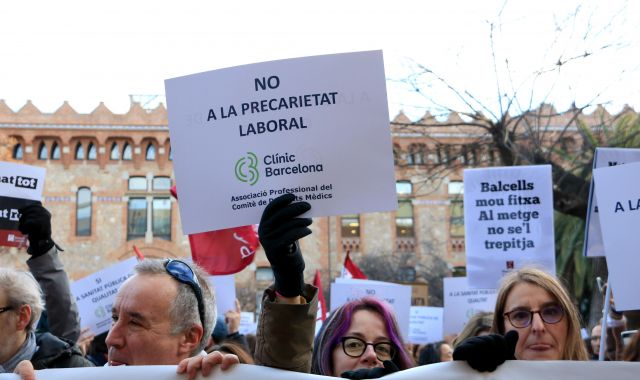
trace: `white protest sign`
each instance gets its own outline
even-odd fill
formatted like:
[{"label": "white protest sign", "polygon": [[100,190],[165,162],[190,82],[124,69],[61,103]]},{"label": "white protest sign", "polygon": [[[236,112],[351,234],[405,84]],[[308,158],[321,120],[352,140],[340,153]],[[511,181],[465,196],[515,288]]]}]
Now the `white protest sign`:
[{"label": "white protest sign", "polygon": [[[543,361],[509,360],[498,367],[494,372],[489,373],[473,370],[466,362],[452,361],[420,366],[386,375],[384,380],[422,380],[427,379],[450,380],[511,380],[515,379],[524,380],[555,379],[578,380],[598,380],[603,379],[636,380],[640,371],[640,362],[602,361]],[[101,380],[124,379],[149,380],[184,380],[186,375],[176,375],[176,366],[156,365],[158,366],[131,366],[49,369],[36,371],[37,380]],[[195,379],[237,380],[246,379],[277,380],[307,380],[334,379],[336,378],[270,368],[256,365],[238,364],[225,371],[216,366],[208,377],[197,375]],[[21,380],[17,374],[0,374],[1,380]]]},{"label": "white protest sign", "polygon": [[527,265],[534,265],[551,273],[555,273],[555,251],[551,165],[532,166],[502,167],[464,170],[464,215],[467,262],[467,272],[470,286],[478,288],[496,288],[504,274]]},{"label": "white protest sign", "polygon": [[456,334],[460,333],[470,318],[478,312],[493,312],[494,310],[497,297],[497,289],[479,289],[470,287],[467,277],[452,277],[450,278],[444,278],[444,329],[444,335]]},{"label": "white protest sign", "polygon": [[188,234],[258,223],[263,210],[270,200],[285,193],[294,193],[298,198],[313,204],[309,216],[320,216],[395,210],[397,206],[394,170],[382,51],[369,51],[273,61],[217,70],[165,80],[170,131],[183,231]]},{"label": "white protest sign", "polygon": [[351,301],[365,297],[374,297],[386,301],[392,308],[395,313],[403,337],[408,337],[409,333],[409,315],[411,303],[411,286],[397,284],[377,281],[346,279],[336,279],[336,282],[332,283],[330,293],[332,311],[344,304]]},{"label": "white protest sign", "polygon": [[423,344],[441,341],[443,338],[443,308],[439,307],[411,306],[410,311],[410,322],[409,333],[407,341],[416,344]]},{"label": "white protest sign", "polygon": [[235,311],[236,307],[235,301],[236,297],[235,278],[233,274],[231,275],[213,276],[209,276],[209,281],[213,286],[215,291],[217,315],[223,317],[226,312],[230,310]]},{"label": "white protest sign", "polygon": [[92,332],[97,335],[102,333],[108,331],[111,326],[112,316],[111,312],[117,291],[125,280],[133,275],[133,269],[137,262],[135,256],[113,265],[107,268],[76,281],[71,284],[71,290],[73,295],[76,299],[83,328],[89,327]]},{"label": "white protest sign", "polygon": [[637,270],[640,266],[640,255],[638,255],[638,247],[640,243],[638,228],[640,224],[640,193],[638,189],[640,185],[640,163],[629,163],[624,165],[598,168],[593,171],[594,178],[596,183],[595,190],[597,196],[599,208],[599,215],[609,275],[608,281],[614,294],[616,310],[627,310],[640,309],[640,299],[634,279],[637,275]]},{"label": "white protest sign", "polygon": [[28,205],[41,200],[45,177],[46,170],[40,167],[4,162],[0,162],[0,246],[9,246],[18,247],[26,245],[26,239],[18,230],[18,223],[20,216],[18,210]]},{"label": "white protest sign", "polygon": [[257,325],[255,321],[255,316],[253,312],[241,312],[241,317],[240,321],[239,332],[244,335],[251,334],[256,334]]},{"label": "white protest sign", "polygon": [[[583,248],[583,254],[587,257],[601,257],[605,255],[599,216],[598,215],[598,206],[594,189],[595,183],[592,175],[590,187],[588,207],[585,231],[585,236]],[[593,161],[593,169],[612,166],[621,165],[627,163],[636,162],[640,161],[640,149],[622,148],[596,148]]]}]

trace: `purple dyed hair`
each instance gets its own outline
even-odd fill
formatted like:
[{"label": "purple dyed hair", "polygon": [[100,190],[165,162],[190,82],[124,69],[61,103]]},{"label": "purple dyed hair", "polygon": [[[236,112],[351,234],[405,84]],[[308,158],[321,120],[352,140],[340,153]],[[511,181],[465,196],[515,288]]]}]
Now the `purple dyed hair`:
[{"label": "purple dyed hair", "polygon": [[351,325],[352,318],[356,311],[363,310],[367,310],[375,312],[381,316],[385,324],[390,341],[396,346],[397,352],[393,360],[400,370],[403,370],[415,366],[410,355],[406,350],[404,344],[396,319],[395,314],[387,303],[376,298],[370,297],[365,297],[360,299],[348,302],[337,309],[324,321],[321,329],[315,339],[313,352],[311,373],[321,375],[330,376],[334,376],[333,369],[332,352]]}]

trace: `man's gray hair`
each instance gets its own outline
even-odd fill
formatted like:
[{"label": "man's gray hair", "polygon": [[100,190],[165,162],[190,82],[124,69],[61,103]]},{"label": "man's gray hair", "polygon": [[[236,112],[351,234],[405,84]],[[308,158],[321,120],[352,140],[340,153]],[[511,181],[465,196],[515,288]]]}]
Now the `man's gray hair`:
[{"label": "man's gray hair", "polygon": [[35,329],[35,325],[39,319],[44,308],[44,304],[42,298],[42,292],[40,286],[31,273],[10,268],[0,268],[0,288],[5,292],[7,299],[7,305],[0,305],[3,307],[10,307],[17,311],[22,305],[28,305],[31,310],[31,318],[25,330],[29,332]]},{"label": "man's gray hair", "polygon": [[[171,305],[170,314],[172,322],[172,334],[179,334],[187,331],[194,325],[201,325],[197,299],[193,289],[188,285],[180,282],[174,279],[178,287],[178,292],[176,298]],[[195,273],[202,292],[204,311],[204,318],[203,335],[200,344],[192,353],[192,355],[198,354],[204,349],[213,330],[217,317],[215,303],[215,295],[213,290],[208,281],[206,272],[194,263],[187,263]],[[166,260],[152,259],[144,259],[134,267],[134,271],[138,274],[142,275],[147,274],[164,274],[171,278],[165,268],[165,264]]]}]

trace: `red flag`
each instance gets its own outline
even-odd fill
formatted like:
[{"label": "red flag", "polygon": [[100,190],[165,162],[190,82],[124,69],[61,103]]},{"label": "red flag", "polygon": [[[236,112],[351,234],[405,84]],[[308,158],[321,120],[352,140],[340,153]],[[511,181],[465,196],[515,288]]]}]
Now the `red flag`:
[{"label": "red flag", "polygon": [[[259,245],[259,241],[255,225],[245,226],[227,229],[212,231],[189,235],[189,239],[193,261],[201,266],[211,275],[225,275],[239,272],[252,263],[257,249]],[[171,189],[171,194],[177,198],[177,192],[174,185]]]},{"label": "red flag", "polygon": [[326,304],[324,296],[320,271],[316,270],[314,279],[313,284],[318,290],[318,303],[319,301],[318,314],[316,320],[324,321],[326,318]]},{"label": "red flag", "polygon": [[344,278],[363,279],[367,280],[367,277],[350,258],[349,251],[347,251],[344,262],[342,273],[342,277]]},{"label": "red flag", "polygon": [[135,245],[133,245],[133,249],[135,253],[138,258],[139,262],[140,261],[144,260],[144,256],[137,246]]}]

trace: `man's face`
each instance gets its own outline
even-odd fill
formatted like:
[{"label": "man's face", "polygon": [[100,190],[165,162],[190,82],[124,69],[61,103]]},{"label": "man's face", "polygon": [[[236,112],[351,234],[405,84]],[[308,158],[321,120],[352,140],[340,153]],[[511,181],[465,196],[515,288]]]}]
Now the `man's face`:
[{"label": "man's face", "polygon": [[593,327],[591,334],[590,340],[592,348],[594,354],[598,354],[599,352],[600,346],[601,330],[602,330],[600,325],[597,325]]},{"label": "man's face", "polygon": [[[16,345],[20,343],[18,340],[20,336],[17,326],[17,313],[13,310],[10,310],[0,313],[0,343],[0,362],[4,362],[10,358],[15,354]],[[7,296],[4,289],[0,289],[0,308],[9,306]]]},{"label": "man's face", "polygon": [[180,360],[189,356],[192,347],[185,347],[185,334],[171,335],[171,328],[170,307],[177,294],[177,282],[168,275],[159,275],[139,274],[133,276],[124,283],[117,294],[112,313],[113,323],[106,339],[108,350],[108,365],[145,365],[178,364]]}]

